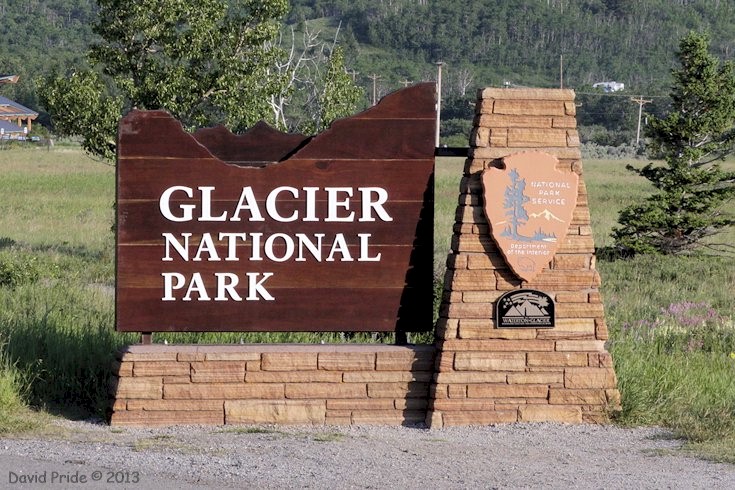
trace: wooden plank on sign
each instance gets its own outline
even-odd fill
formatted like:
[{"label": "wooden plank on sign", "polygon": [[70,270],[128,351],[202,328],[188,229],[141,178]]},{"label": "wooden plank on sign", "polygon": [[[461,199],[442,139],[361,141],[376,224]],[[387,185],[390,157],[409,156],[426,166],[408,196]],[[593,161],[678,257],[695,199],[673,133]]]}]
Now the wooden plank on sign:
[{"label": "wooden plank on sign", "polygon": [[117,193],[117,270],[116,325],[119,331],[423,331],[432,330],[433,258],[433,186],[435,115],[435,84],[425,83],[396,92],[363,113],[334,122],[328,130],[314,137],[282,133],[261,122],[242,135],[234,135],[222,127],[201,129],[190,135],[166,111],[131,111],[120,123],[118,138]]}]

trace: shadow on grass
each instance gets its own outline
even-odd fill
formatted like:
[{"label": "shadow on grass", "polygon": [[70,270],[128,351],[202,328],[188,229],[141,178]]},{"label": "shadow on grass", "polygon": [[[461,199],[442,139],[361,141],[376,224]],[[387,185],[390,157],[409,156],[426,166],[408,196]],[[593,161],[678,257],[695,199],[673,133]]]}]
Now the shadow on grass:
[{"label": "shadow on grass", "polygon": [[27,391],[30,404],[70,418],[97,416],[102,417],[107,407],[109,384],[115,352],[122,346],[136,341],[135,336],[117,333],[113,329],[113,317],[111,301],[100,294],[93,294],[78,287],[61,284],[50,288],[31,286],[23,287],[0,297],[0,305],[5,311],[0,317],[0,333],[6,340],[5,352],[30,383]]}]

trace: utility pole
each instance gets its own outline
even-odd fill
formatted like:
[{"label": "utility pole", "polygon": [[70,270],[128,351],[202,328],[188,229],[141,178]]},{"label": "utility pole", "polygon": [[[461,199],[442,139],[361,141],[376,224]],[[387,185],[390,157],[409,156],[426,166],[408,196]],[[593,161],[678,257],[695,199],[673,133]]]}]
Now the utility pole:
[{"label": "utility pole", "polygon": [[357,75],[360,73],[354,70],[349,70],[345,72],[349,75],[351,75],[353,82],[356,80],[356,75]]},{"label": "utility pole", "polygon": [[441,61],[434,63],[438,66],[437,83],[437,108],[435,142],[435,147],[439,147],[440,143],[440,131],[441,111],[442,89],[442,67],[444,63]]},{"label": "utility pole", "polygon": [[412,83],[413,82],[406,79],[403,79],[405,80],[398,82],[401,83],[405,89],[408,85]]},{"label": "utility pole", "polygon": [[375,106],[377,101],[376,96],[376,81],[381,78],[379,75],[373,74],[367,77],[373,81],[373,84],[372,105]]},{"label": "utility pole", "polygon": [[642,108],[645,104],[653,102],[652,100],[647,100],[640,96],[637,98],[630,98],[631,101],[639,104],[638,122],[637,127],[636,145],[638,145],[640,140],[641,121],[642,115]]}]

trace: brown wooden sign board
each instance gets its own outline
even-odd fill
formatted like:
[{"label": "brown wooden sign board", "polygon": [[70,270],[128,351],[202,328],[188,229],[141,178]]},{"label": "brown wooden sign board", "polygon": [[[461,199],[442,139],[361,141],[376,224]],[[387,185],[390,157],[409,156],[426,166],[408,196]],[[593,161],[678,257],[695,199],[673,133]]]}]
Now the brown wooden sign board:
[{"label": "brown wooden sign board", "polygon": [[312,138],[279,132],[261,123],[239,137],[220,127],[188,133],[166,111],[132,111],[120,123],[118,139],[117,190],[117,262],[116,329],[122,331],[424,331],[432,328],[433,186],[435,111],[435,87],[431,82],[392,93],[366,112],[335,122],[330,129]]}]

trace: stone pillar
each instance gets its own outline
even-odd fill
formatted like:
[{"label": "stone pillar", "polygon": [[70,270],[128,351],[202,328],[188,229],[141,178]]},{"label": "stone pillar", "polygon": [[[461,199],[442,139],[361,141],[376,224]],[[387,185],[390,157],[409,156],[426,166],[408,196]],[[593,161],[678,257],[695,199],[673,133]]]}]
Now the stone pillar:
[{"label": "stone pillar", "polygon": [[[552,421],[573,423],[606,421],[611,410],[619,407],[619,395],[611,357],[604,345],[608,336],[599,289],[600,277],[595,268],[594,247],[575,116],[574,92],[570,90],[544,89],[488,89],[479,92],[469,154],[462,178],[451,250],[448,257],[442,306],[436,327],[437,359],[427,422],[431,427],[517,422]],[[523,281],[510,270],[490,233],[483,209],[482,171],[491,166],[501,167],[501,158],[524,151],[540,151],[557,157],[559,170],[579,174],[578,199],[566,237],[554,257],[531,282]],[[540,290],[553,297],[556,309],[556,326],[551,329],[521,328],[496,328],[494,320],[495,301],[505,292],[523,288]]]}]

